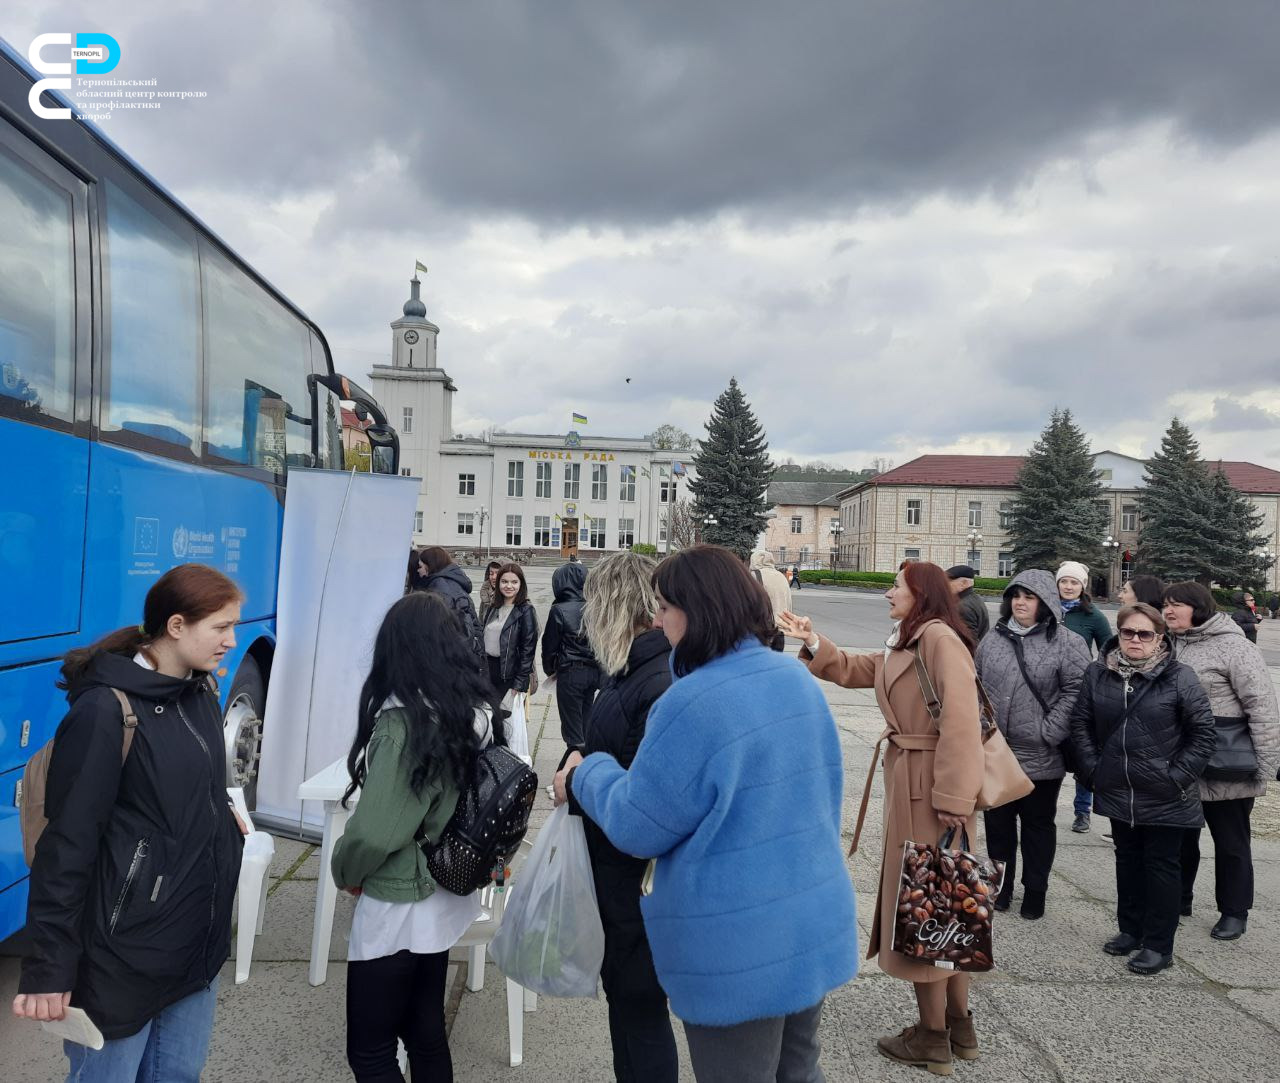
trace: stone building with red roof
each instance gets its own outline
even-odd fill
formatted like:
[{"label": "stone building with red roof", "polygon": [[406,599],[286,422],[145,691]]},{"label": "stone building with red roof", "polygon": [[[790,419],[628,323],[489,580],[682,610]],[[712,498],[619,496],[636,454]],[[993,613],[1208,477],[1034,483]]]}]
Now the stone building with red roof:
[{"label": "stone building with red roof", "polygon": [[[963,562],[972,565],[984,576],[1006,576],[1013,571],[1009,522],[1023,456],[964,455],[924,455],[866,481],[837,492],[840,520],[840,566],[857,570],[894,571],[905,558],[931,561],[945,567]],[[1108,596],[1130,573],[1140,534],[1138,499],[1143,487],[1144,460],[1105,450],[1094,457],[1107,498],[1110,525],[1104,542],[1111,556],[1106,567],[1092,569],[1094,596]],[[1209,469],[1222,469],[1237,488],[1249,495],[1261,515],[1270,553],[1280,552],[1280,471],[1246,462],[1212,460]],[[1273,590],[1278,585],[1274,554],[1266,585]]]}]

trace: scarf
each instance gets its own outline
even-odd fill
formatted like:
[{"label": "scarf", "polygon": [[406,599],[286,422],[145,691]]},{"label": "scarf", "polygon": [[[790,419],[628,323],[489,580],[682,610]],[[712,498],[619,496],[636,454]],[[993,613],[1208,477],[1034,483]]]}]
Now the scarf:
[{"label": "scarf", "polygon": [[1060,600],[1061,610],[1064,616],[1074,610],[1080,607],[1081,602],[1078,598],[1071,600]]},{"label": "scarf", "polygon": [[1127,682],[1134,674],[1150,672],[1169,656],[1168,645],[1162,636],[1158,642],[1155,650],[1150,657],[1141,659],[1131,659],[1125,655],[1122,648],[1118,647],[1107,656],[1106,661],[1107,668],[1115,672]]},{"label": "scarf", "polygon": [[1039,624],[1034,624],[1029,627],[1024,627],[1011,615],[1005,623],[1008,629],[1017,635],[1024,637],[1034,630]]},{"label": "scarf", "polygon": [[892,650],[896,647],[899,641],[899,634],[901,625],[901,621],[894,621],[890,632],[885,642],[884,660],[887,665]]}]

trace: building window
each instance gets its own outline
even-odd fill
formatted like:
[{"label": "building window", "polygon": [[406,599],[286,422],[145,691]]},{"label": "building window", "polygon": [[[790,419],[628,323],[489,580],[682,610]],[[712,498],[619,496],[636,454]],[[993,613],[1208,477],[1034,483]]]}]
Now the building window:
[{"label": "building window", "polygon": [[506,515],[506,544],[510,546],[518,546],[522,544],[521,535],[521,515]]},{"label": "building window", "polygon": [[524,463],[519,461],[510,461],[508,465],[508,497],[517,498],[523,498]]},{"label": "building window", "polygon": [[534,520],[533,543],[534,547],[549,547],[551,543],[551,517],[535,515]]},{"label": "building window", "polygon": [[669,503],[669,486],[673,486],[673,483],[665,480],[660,483],[660,503]]},{"label": "building window", "polygon": [[402,434],[410,434],[413,430],[413,408],[409,406],[404,406],[403,411]]},{"label": "building window", "polygon": [[808,546],[804,546],[800,548],[799,559],[799,563],[802,568],[810,560],[810,551]]},{"label": "building window", "polygon": [[1011,577],[1014,573],[1014,567],[1013,554],[1010,552],[998,552],[997,571],[998,576],[1003,577]]},{"label": "building window", "polygon": [[967,563],[973,568],[976,573],[981,573],[981,550],[972,549],[967,552]]},{"label": "building window", "polygon": [[1121,519],[1121,527],[1122,531],[1137,531],[1138,509],[1136,505],[1127,504],[1122,506]]},{"label": "building window", "polygon": [[458,476],[458,491],[459,495],[470,496],[475,496],[475,474],[471,473],[460,473]]},{"label": "building window", "polygon": [[564,473],[564,498],[575,500],[579,498],[580,490],[580,463],[566,463]]},{"label": "building window", "polygon": [[607,531],[607,520],[599,517],[591,517],[589,528],[589,548],[594,549],[603,549],[607,547],[606,535]]},{"label": "building window", "polygon": [[790,530],[792,534],[799,534],[803,532],[803,520],[802,516],[796,515],[790,517]]},{"label": "building window", "polygon": [[591,500],[596,501],[607,501],[607,464],[592,464],[592,477]]},{"label": "building window", "polygon": [[784,546],[779,548],[778,553],[778,563],[786,563],[788,548]]},{"label": "building window", "polygon": [[1128,582],[1132,575],[1132,562],[1128,560],[1122,560],[1121,567],[1121,583]]},{"label": "building window", "polygon": [[904,559],[910,561],[920,561],[920,548],[908,548],[904,550]]},{"label": "building window", "polygon": [[1109,501],[1096,501],[1095,505],[1098,509],[1101,515],[1105,516],[1105,523],[1104,528],[1109,532],[1113,530],[1113,510]]},{"label": "building window", "polygon": [[635,520],[631,518],[623,518],[619,520],[618,531],[618,549],[628,549],[635,544]]},{"label": "building window", "polygon": [[424,512],[420,510],[415,511],[414,526],[415,533],[420,533],[423,531],[424,523]]},{"label": "building window", "polygon": [[539,462],[537,466],[535,497],[542,499],[550,499],[552,495],[552,466],[550,462]]},{"label": "building window", "polygon": [[634,502],[636,498],[636,466],[622,465],[620,469],[620,501],[625,502]]},{"label": "building window", "polygon": [[970,501],[968,504],[968,526],[971,528],[980,528],[982,525],[982,505],[980,501]]},{"label": "building window", "polygon": [[667,523],[663,518],[659,523],[658,541],[661,543],[666,543],[668,539]]},{"label": "building window", "polygon": [[1001,501],[999,505],[999,526],[1001,530],[1007,531],[1012,529],[1013,507],[1012,501]]},{"label": "building window", "polygon": [[917,526],[921,525],[922,517],[922,501],[918,499],[907,500],[906,509],[906,525],[911,526]]},{"label": "building window", "polygon": [[458,516],[457,534],[461,535],[474,535],[474,513],[460,512]]},{"label": "building window", "polygon": [[1110,468],[1106,468],[1098,471],[1098,476],[1100,481],[1113,481],[1113,470]]}]

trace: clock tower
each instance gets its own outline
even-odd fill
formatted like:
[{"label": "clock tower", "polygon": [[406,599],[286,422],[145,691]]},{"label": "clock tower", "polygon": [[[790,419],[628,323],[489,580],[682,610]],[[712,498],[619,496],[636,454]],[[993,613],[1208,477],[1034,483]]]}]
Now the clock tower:
[{"label": "clock tower", "polygon": [[426,318],[426,307],[420,296],[420,281],[416,274],[410,281],[411,297],[403,304],[403,316],[391,324],[393,336],[392,367],[399,369],[433,369],[437,367],[436,352],[436,338],[440,329]]}]

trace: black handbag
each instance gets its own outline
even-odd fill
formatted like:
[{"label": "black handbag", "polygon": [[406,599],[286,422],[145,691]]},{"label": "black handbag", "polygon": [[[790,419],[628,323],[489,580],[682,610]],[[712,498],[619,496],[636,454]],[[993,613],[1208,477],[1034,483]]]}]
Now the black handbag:
[{"label": "black handbag", "polygon": [[1250,731],[1247,717],[1215,717],[1215,722],[1217,737],[1215,749],[1202,775],[1206,779],[1224,781],[1253,781],[1257,776],[1259,766]]}]

